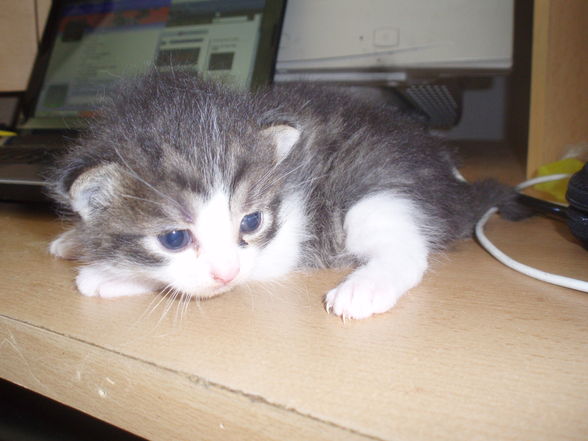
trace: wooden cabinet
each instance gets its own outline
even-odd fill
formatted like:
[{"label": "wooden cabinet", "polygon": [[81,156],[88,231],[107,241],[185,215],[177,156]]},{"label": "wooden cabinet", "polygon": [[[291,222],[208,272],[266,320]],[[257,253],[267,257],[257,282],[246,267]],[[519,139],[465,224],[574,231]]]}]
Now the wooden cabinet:
[{"label": "wooden cabinet", "polygon": [[0,0],[0,92],[15,92],[22,91],[26,88],[36,53],[38,43],[42,35],[44,24],[51,4],[51,0]]},{"label": "wooden cabinet", "polygon": [[588,144],[588,0],[535,0],[534,7],[529,134],[527,158],[527,176],[533,176],[540,165],[554,161],[560,158],[571,145]]}]

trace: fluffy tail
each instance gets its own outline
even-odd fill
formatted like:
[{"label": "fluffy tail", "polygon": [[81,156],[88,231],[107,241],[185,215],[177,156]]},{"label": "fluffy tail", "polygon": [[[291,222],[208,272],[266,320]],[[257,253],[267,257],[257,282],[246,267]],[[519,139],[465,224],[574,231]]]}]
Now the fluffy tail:
[{"label": "fluffy tail", "polygon": [[[474,182],[455,181],[450,193],[446,200],[440,205],[443,210],[435,225],[431,226],[431,230],[437,232],[430,237],[430,242],[434,248],[444,249],[455,240],[472,236],[477,223],[491,208],[497,207],[501,216],[514,221],[523,219],[533,214],[530,209],[518,202],[518,194],[515,189],[492,179],[487,179]],[[439,228],[441,223],[444,223],[443,228]],[[440,222],[441,218],[444,222]]]},{"label": "fluffy tail", "polygon": [[451,213],[447,231],[448,235],[443,242],[448,243],[455,239],[463,238],[472,236],[477,223],[490,208],[497,207],[501,216],[514,221],[523,219],[533,214],[531,210],[517,201],[518,194],[514,188],[504,185],[493,179],[488,179],[470,183],[460,183],[460,189],[454,209]]},{"label": "fluffy tail", "polygon": [[521,220],[532,215],[533,211],[529,208],[518,202],[518,194],[515,189],[492,179],[488,179],[471,183],[471,206],[475,215],[473,220],[475,224],[491,207],[497,207],[501,216],[508,220],[515,221]]}]

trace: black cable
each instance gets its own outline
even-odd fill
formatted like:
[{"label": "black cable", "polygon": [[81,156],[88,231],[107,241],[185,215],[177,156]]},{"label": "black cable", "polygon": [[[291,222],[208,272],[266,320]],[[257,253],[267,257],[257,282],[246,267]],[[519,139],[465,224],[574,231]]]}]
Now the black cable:
[{"label": "black cable", "polygon": [[523,194],[519,194],[517,198],[519,202],[542,214],[557,218],[561,220],[568,220],[567,207],[536,198]]}]

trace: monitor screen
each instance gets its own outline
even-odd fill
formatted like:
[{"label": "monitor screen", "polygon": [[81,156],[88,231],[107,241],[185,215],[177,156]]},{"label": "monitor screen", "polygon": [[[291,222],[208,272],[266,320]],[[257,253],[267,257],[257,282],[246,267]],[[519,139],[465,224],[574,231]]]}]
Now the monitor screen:
[{"label": "monitor screen", "polygon": [[34,110],[35,119],[81,117],[91,115],[98,97],[106,93],[118,79],[139,74],[154,65],[161,69],[179,69],[192,71],[197,75],[218,78],[245,89],[252,84],[265,0],[80,0],[66,2],[60,11],[48,62]]}]

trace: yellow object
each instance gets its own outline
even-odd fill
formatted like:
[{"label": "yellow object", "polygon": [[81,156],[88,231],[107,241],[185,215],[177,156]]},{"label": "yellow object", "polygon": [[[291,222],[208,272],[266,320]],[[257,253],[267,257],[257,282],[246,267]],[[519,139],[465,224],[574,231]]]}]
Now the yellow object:
[{"label": "yellow object", "polygon": [[[554,174],[565,173],[572,174],[578,171],[583,167],[584,163],[576,158],[568,158],[541,166],[538,170],[538,176],[545,176]],[[567,203],[565,196],[569,182],[569,178],[560,180],[537,184],[533,187],[537,190],[544,192],[552,196],[557,201],[563,203]]]},{"label": "yellow object", "polygon": [[16,132],[1,130],[0,131],[0,137],[9,137],[16,136],[17,134]]}]

